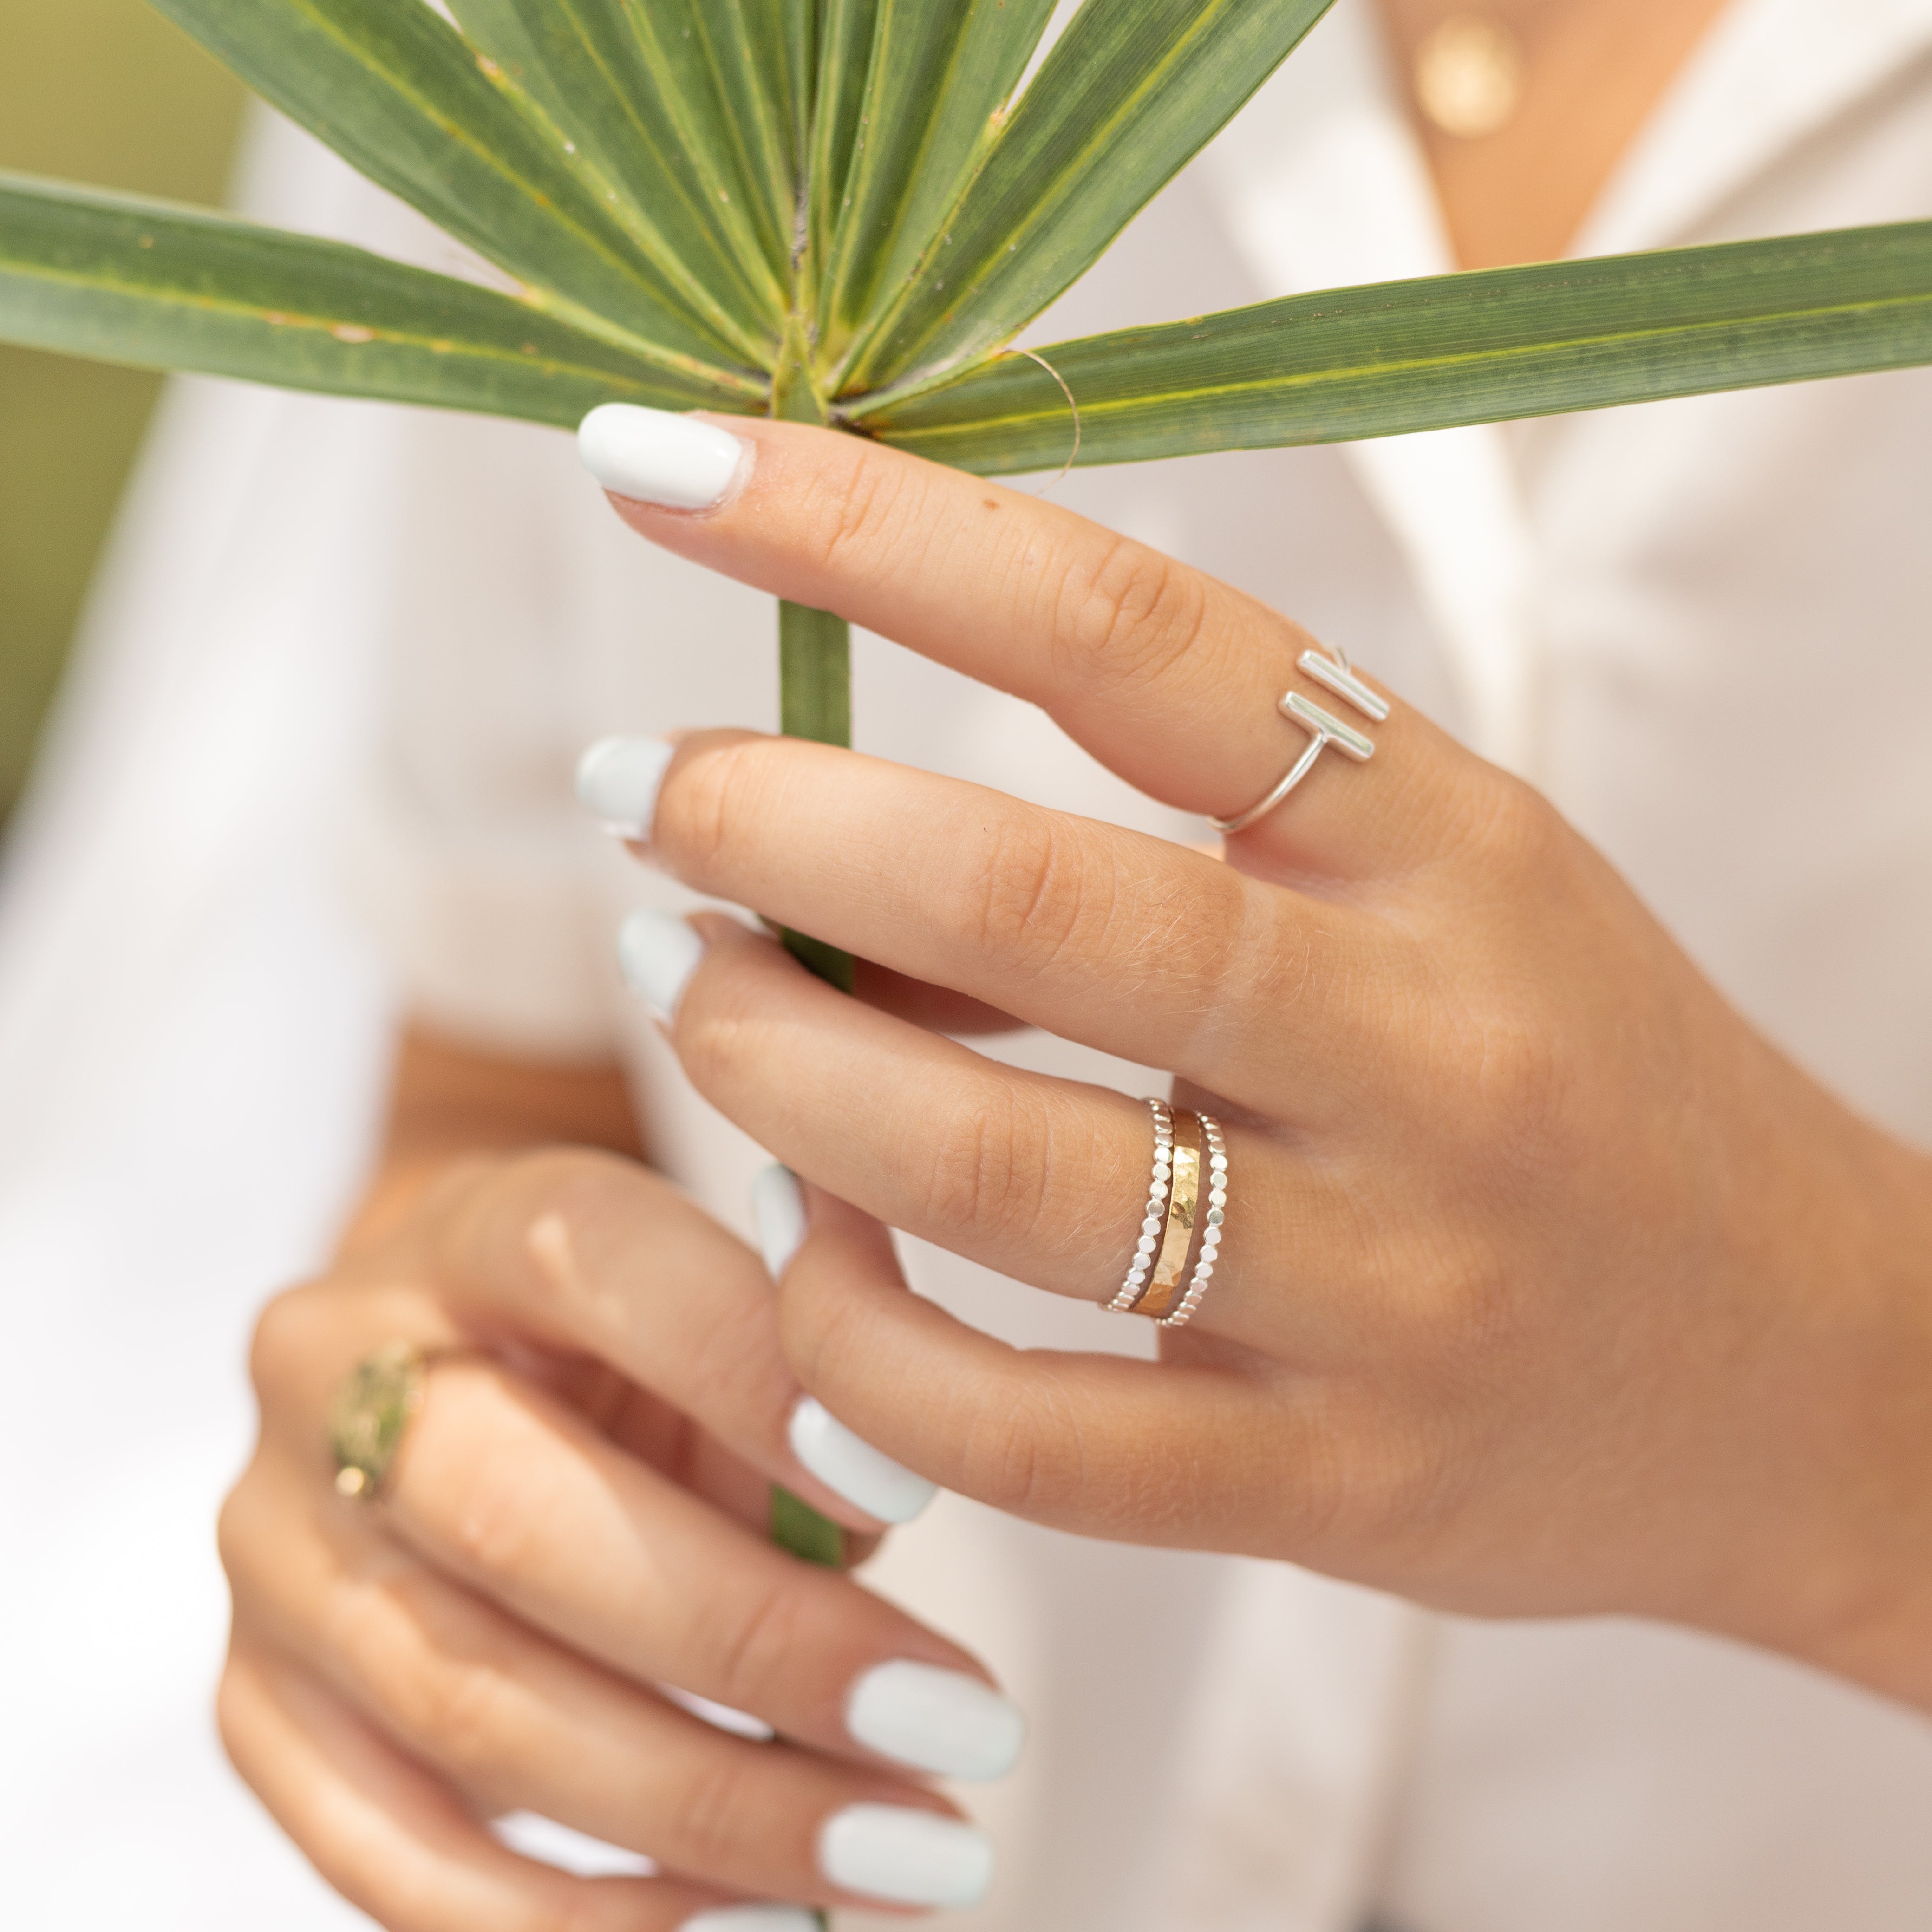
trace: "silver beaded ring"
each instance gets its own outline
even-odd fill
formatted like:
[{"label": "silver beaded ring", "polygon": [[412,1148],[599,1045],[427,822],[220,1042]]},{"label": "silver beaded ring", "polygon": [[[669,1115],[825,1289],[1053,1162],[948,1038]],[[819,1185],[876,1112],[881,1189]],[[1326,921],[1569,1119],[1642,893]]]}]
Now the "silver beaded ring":
[{"label": "silver beaded ring", "polygon": [[1174,1311],[1160,1322],[1160,1325],[1169,1329],[1185,1326],[1197,1310],[1213,1278],[1225,1221],[1228,1166],[1224,1138],[1218,1121],[1203,1113],[1200,1118],[1206,1156],[1208,1207],[1196,1265],[1184,1298]]},{"label": "silver beaded ring", "polygon": [[1166,1102],[1150,1096],[1145,1101],[1151,1112],[1154,1132],[1154,1153],[1148,1202],[1134,1256],[1121,1288],[1112,1300],[1103,1306],[1109,1312],[1128,1312],[1144,1294],[1165,1222],[1172,1169],[1174,1118]]}]

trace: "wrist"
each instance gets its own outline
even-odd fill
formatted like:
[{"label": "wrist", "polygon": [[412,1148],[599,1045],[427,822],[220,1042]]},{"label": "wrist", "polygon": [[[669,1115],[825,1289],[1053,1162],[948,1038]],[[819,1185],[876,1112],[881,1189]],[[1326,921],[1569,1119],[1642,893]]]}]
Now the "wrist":
[{"label": "wrist", "polygon": [[1768,1466],[1780,1474],[1796,1505],[1758,1571],[1760,1609],[1736,1605],[1735,1631],[1898,1700],[1932,1712],[1932,1160],[1866,1128],[1847,1158],[1828,1166],[1828,1208],[1810,1214],[1812,1259],[1796,1298],[1802,1315],[1785,1323],[1780,1387],[1760,1408]]}]

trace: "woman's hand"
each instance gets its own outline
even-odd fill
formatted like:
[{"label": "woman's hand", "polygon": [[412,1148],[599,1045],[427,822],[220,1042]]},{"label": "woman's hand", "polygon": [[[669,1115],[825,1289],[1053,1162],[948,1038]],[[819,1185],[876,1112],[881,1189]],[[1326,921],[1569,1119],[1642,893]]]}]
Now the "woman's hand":
[{"label": "woman's hand", "polygon": [[[1187,811],[1234,817],[1266,794],[1310,742],[1276,710],[1296,690],[1373,737],[1366,765],[1324,752],[1301,790],[1228,842],[1226,860],[847,752],[732,733],[685,738],[638,828],[653,860],[692,886],[1071,1039],[1174,1072],[1226,1124],[1231,1192],[1217,1271],[1192,1328],[1162,1338],[1163,1364],[1010,1352],[902,1292],[883,1222],[1052,1292],[1104,1302],[1120,1286],[1140,1233],[1152,1138],[1146,1109],[1130,1096],[1014,1070],[823,987],[768,939],[722,918],[633,923],[626,957],[701,1091],[825,1194],[784,1288],[786,1350],[803,1384],[860,1434],[939,1482],[1012,1511],[1088,1534],[1270,1555],[1478,1612],[1644,1612],[1748,1636],[1932,1704],[1932,1191],[1927,1162],[1855,1119],[1728,1007],[1600,858],[1532,790],[1470,755],[1402,704],[1371,724],[1304,674],[1305,633],[1246,597],[1052,506],[853,440],[790,426],[732,424],[750,448],[716,507],[684,514],[620,500],[624,516],[652,541],[770,592],[836,612],[1048,710],[1086,749],[1147,793]],[[606,481],[636,493],[713,428],[638,412],[589,452]],[[650,774],[652,753],[634,746],[606,766]]]},{"label": "woman's hand", "polygon": [[[879,1525],[814,1479],[790,1450],[787,1423],[800,1394],[778,1351],[774,1291],[761,1262],[658,1177],[610,1154],[568,1149],[470,1162],[428,1188],[400,1220],[323,1279],[279,1298],[262,1321],[254,1358],[264,1423],[256,1456],[224,1510],[220,1542],[235,1595],[234,1637],[219,1707],[224,1738],[243,1775],[328,1879],[394,1932],[494,1932],[560,1924],[636,1932],[806,1932],[808,1904],[970,1902],[988,1876],[987,1845],[917,1774],[998,1776],[1017,1750],[1020,1720],[970,1658],[836,1572],[808,1567],[769,1545],[770,1484],[784,1484],[866,1539]],[[400,1339],[429,1357],[424,1394],[378,1502],[347,1501],[334,1490],[327,1414],[352,1365]],[[525,1808],[655,1859],[659,1877],[580,1879],[513,1855],[481,1821]],[[778,1742],[729,1736],[662,1694],[667,1684],[762,1719]]]}]

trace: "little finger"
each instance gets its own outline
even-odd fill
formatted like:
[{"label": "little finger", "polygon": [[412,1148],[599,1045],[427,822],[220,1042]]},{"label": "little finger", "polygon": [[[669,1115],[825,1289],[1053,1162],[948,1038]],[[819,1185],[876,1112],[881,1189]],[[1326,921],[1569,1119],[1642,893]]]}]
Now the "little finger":
[{"label": "little finger", "polygon": [[564,1923],[586,1932],[811,1932],[815,1921],[803,1908],[766,1904],[756,1918],[725,1916],[728,1900],[716,1892],[667,1880],[621,1876],[582,1879],[514,1853],[497,1841],[449,1788],[400,1752],[316,1678],[245,1640],[238,1637],[224,1671],[218,1710],[221,1733],[230,1759],[274,1817],[332,1886],[389,1932],[544,1932]]}]

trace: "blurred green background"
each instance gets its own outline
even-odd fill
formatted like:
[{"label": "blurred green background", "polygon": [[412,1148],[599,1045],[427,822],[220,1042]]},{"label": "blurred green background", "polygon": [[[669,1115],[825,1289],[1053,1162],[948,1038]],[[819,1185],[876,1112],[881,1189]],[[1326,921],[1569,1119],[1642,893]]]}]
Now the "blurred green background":
[{"label": "blurred green background", "polygon": [[[140,0],[0,0],[0,166],[205,202],[219,201],[226,182],[242,98],[241,88],[194,44]],[[52,694],[88,578],[160,386],[158,377],[0,346],[0,820],[20,793],[39,722]]]}]

